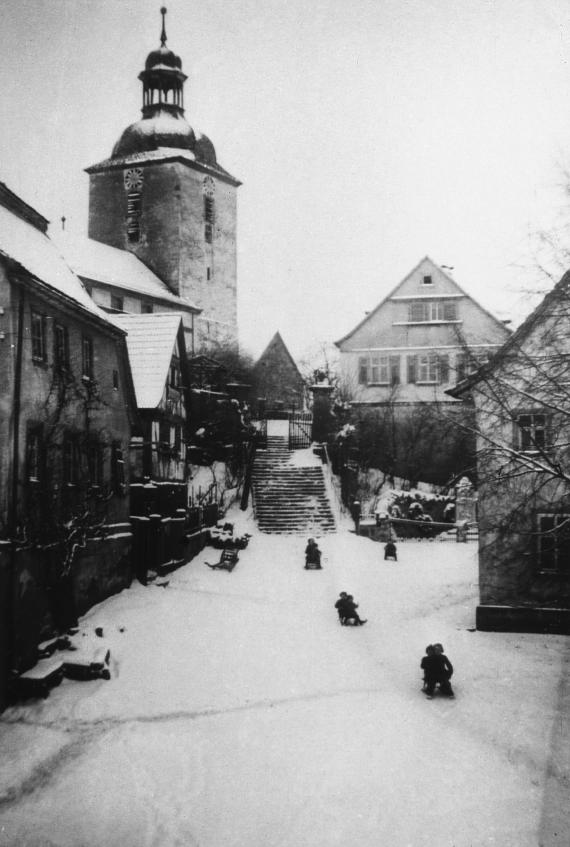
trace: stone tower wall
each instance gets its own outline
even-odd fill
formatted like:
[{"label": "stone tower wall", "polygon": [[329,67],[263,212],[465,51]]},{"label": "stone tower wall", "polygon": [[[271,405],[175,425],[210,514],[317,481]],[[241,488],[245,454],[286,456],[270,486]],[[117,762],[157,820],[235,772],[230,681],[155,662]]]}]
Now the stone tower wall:
[{"label": "stone tower wall", "polygon": [[[162,162],[132,165],[90,174],[89,237],[121,249],[130,250],[164,280],[173,293],[188,299],[203,310],[200,325],[206,327],[210,318],[218,328],[216,335],[237,336],[236,187],[212,176],[215,185],[213,230],[212,243],[206,242],[203,185],[206,173],[181,162]],[[143,170],[143,186],[141,194],[140,238],[139,242],[130,242],[127,233],[127,192],[124,186],[124,170],[135,165]],[[197,347],[208,338],[196,338]]]}]

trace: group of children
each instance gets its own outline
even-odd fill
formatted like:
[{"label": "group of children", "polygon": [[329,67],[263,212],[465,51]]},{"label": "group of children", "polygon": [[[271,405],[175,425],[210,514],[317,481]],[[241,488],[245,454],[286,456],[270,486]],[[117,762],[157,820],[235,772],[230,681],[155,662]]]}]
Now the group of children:
[{"label": "group of children", "polygon": [[453,666],[445,654],[443,646],[440,642],[427,646],[425,651],[426,655],[421,660],[420,666],[424,673],[424,681],[423,690],[430,700],[433,696],[437,684],[441,693],[453,699],[454,695],[450,682],[451,677],[453,673]]},{"label": "group of children", "polygon": [[357,611],[358,605],[354,600],[353,595],[348,594],[345,592],[341,592],[339,598],[335,604],[341,625],[362,625],[366,623],[367,619],[362,620],[359,616]]},{"label": "group of children", "polygon": [[[426,646],[425,655],[421,660],[420,666],[424,673],[423,689],[428,699],[432,699],[437,685],[442,694],[451,698],[455,696],[450,683],[454,668],[445,653],[442,643],[437,643]],[[358,604],[354,600],[354,596],[345,592],[341,592],[335,604],[341,626],[354,625],[359,626],[366,623],[367,619],[361,619],[358,613]],[[321,553],[314,539],[310,538],[305,551],[305,568],[313,567],[320,568]],[[397,560],[395,545],[390,541],[385,547],[385,558],[392,557]],[[388,549],[390,545],[392,549]]]}]

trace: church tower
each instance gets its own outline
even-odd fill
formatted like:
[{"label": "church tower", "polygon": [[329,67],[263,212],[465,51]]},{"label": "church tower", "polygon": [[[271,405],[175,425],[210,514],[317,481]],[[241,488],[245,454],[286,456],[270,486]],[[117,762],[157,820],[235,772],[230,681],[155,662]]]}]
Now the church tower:
[{"label": "church tower", "polygon": [[168,48],[165,24],[166,9],[162,8],[161,47],[150,52],[139,78],[142,83],[142,118],[126,128],[115,145],[110,158],[86,169],[90,177],[89,210],[89,238],[133,252],[166,283],[174,294],[191,302],[202,310],[196,321],[194,350],[198,350],[217,340],[229,340],[237,344],[237,287],[236,242],[237,189],[241,183],[219,165],[213,144],[206,136],[194,131],[184,117],[184,84],[187,78],[183,72],[181,59]]}]

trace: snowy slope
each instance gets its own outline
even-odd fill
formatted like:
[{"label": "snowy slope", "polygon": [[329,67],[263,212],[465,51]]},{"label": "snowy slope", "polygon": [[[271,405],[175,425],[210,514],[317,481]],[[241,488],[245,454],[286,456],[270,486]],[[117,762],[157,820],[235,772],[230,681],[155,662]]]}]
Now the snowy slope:
[{"label": "snowy slope", "polygon": [[[218,552],[210,549],[171,576],[167,587],[137,585],[93,609],[81,622],[87,632],[101,625],[112,654],[112,681],[64,682],[46,699],[11,708],[0,717],[0,845],[56,845],[60,847],[334,847],[348,843],[366,847],[487,847],[533,847],[567,843],[551,835],[569,824],[563,797],[566,764],[559,753],[561,678],[569,642],[563,637],[472,632],[476,599],[476,546],[417,542],[399,545],[399,563],[382,561],[382,546],[346,532],[320,538],[325,570],[303,570],[304,539],[255,534],[232,574],[208,569],[203,561],[216,561]],[[456,701],[424,699],[418,664],[427,642],[442,641],[455,668]],[[368,623],[362,628],[340,628],[333,605],[341,589],[353,592]]]}]

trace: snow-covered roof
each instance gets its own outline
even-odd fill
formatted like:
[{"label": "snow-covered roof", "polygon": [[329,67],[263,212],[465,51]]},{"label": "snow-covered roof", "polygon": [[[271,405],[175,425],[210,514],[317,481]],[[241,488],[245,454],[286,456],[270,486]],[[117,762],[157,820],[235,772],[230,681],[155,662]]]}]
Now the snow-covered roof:
[{"label": "snow-covered roof", "polygon": [[175,313],[149,314],[112,314],[112,321],[127,333],[127,346],[138,409],[156,408],[160,403],[168,377],[169,369],[182,319],[182,315]]},{"label": "snow-covered roof", "polygon": [[125,156],[111,157],[85,169],[88,174],[111,168],[123,168],[129,165],[139,165],[147,162],[152,163],[173,160],[184,161],[205,172],[210,172],[220,178],[238,187],[242,183],[226,171],[217,163],[213,165],[198,161],[194,152],[184,148],[159,147],[155,150],[131,153]]},{"label": "snow-covered roof", "polygon": [[107,314],[95,304],[85,289],[81,281],[64,259],[57,245],[39,229],[0,205],[0,253],[14,260],[33,276],[62,294],[70,298],[90,313],[110,324]]},{"label": "snow-covered roof", "polygon": [[117,248],[92,239],[61,232],[57,234],[56,239],[73,270],[83,278],[118,288],[135,292],[140,295],[160,300],[187,311],[200,312],[199,308],[191,301],[174,295],[163,281],[134,254],[129,251]]}]

